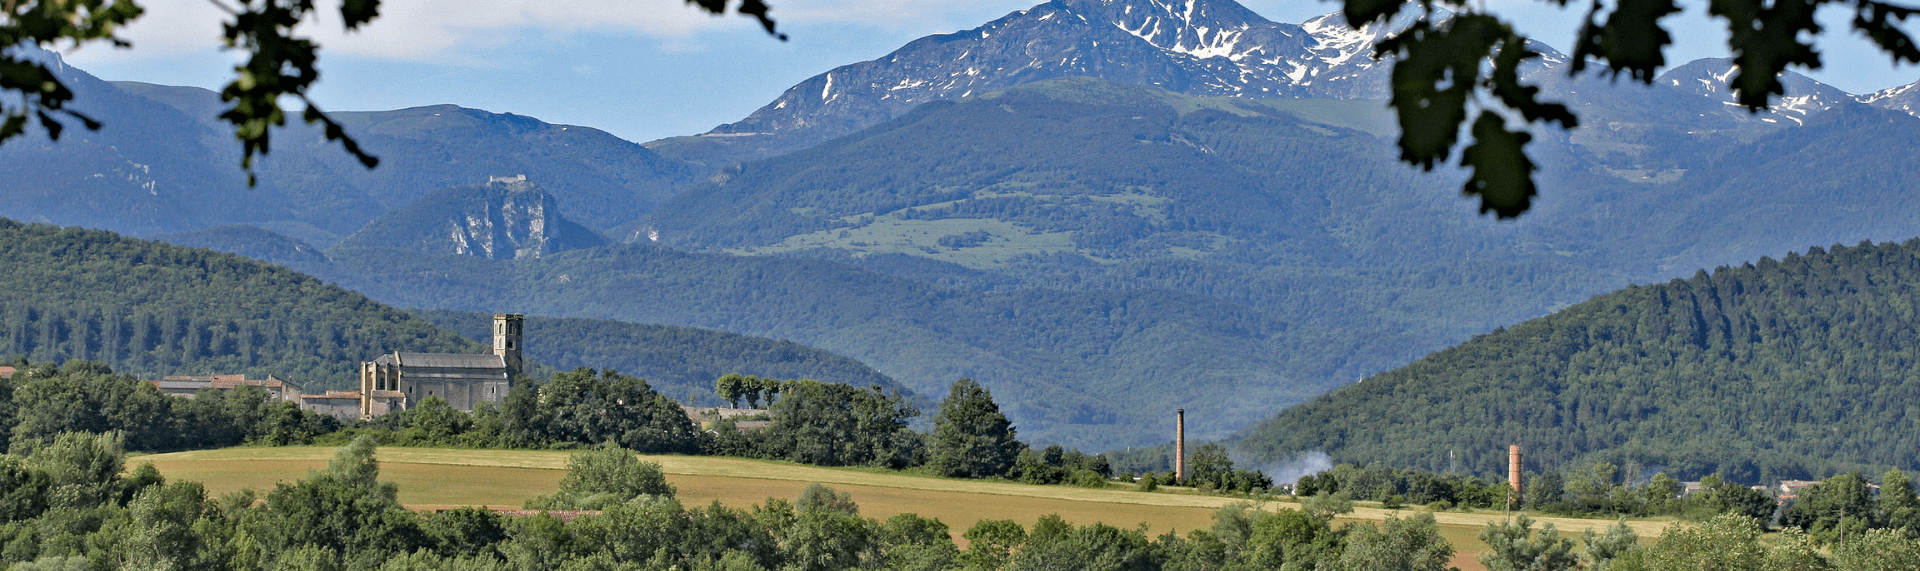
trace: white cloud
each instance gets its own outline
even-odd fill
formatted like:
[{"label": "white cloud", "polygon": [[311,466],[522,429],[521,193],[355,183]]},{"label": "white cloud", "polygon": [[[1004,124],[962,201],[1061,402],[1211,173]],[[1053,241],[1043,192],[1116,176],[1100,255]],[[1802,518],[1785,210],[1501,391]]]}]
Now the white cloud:
[{"label": "white cloud", "polygon": [[119,36],[132,42],[136,48],[129,50],[119,50],[105,44],[93,44],[82,48],[69,56],[70,60],[82,65],[103,62],[122,62],[134,60],[171,58],[187,54],[205,54],[217,51],[221,44],[221,22],[228,16],[206,0],[148,0],[142,3],[147,10],[139,19],[119,32]]},{"label": "white cloud", "polygon": [[913,28],[933,28],[928,33],[950,32],[974,27],[1012,12],[1041,4],[1039,0],[979,0],[971,2],[954,2],[950,0],[771,0],[773,8],[771,15],[781,22],[793,21],[796,25],[847,24],[890,30]]},{"label": "white cloud", "polygon": [[[658,41],[665,50],[682,51],[697,47],[703,33],[728,27],[756,27],[752,20],[734,15],[716,17],[692,7],[683,0],[386,0],[378,20],[351,34],[340,28],[336,0],[322,0],[318,13],[301,30],[330,53],[406,61],[424,61],[486,66],[489,62],[475,51],[523,42],[562,41],[570,35],[584,32],[626,34]],[[772,0],[772,16],[787,28],[853,26],[896,32],[939,33],[972,27],[1015,10],[1030,7],[1036,0],[988,0],[970,3],[937,0]],[[117,63],[213,53],[220,48],[221,23],[227,16],[207,0],[146,0],[147,13],[121,33],[135,44],[135,50],[125,51],[98,45],[80,50],[73,58],[83,63]]]}]

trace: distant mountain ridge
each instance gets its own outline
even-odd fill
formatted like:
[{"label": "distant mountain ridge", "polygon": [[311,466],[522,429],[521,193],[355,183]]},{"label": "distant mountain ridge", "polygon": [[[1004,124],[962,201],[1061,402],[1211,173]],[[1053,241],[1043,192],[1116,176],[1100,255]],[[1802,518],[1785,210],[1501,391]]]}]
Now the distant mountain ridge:
[{"label": "distant mountain ridge", "polygon": [[557,196],[571,219],[603,228],[630,221],[670,195],[674,187],[698,178],[700,170],[592,128],[548,124],[530,118],[448,106],[333,115],[366,149],[382,158],[382,168],[367,171],[314,129],[295,120],[273,132],[273,152],[256,163],[261,184],[250,188],[238,167],[240,148],[229,127],[216,118],[223,105],[215,92],[197,88],[106,82],[60,62],[59,55],[41,50],[34,53],[55,64],[63,81],[77,94],[73,107],[105,123],[99,132],[72,125],[56,143],[37,133],[8,140],[0,153],[0,216],[45,223],[76,224],[139,235],[178,233],[237,224],[258,226],[325,248],[382,214],[444,187],[485,183],[489,176],[526,174]]},{"label": "distant mountain ridge", "polygon": [[1887,89],[1870,94],[1858,96],[1858,100],[1864,103],[1888,109],[1900,111],[1920,117],[1920,80],[1915,83]]},{"label": "distant mountain ridge", "polygon": [[[1350,28],[1338,12],[1295,24],[1271,22],[1232,0],[1054,0],[1006,16],[970,30],[921,38],[877,60],[844,65],[799,83],[747,117],[698,136],[667,138],[647,144],[663,153],[718,169],[735,162],[785,154],[898,117],[919,104],[985,94],[1027,83],[1065,77],[1090,77],[1123,84],[1157,87],[1186,95],[1387,100],[1391,62],[1372,59],[1375,45],[1406,24]],[[1638,84],[1618,87],[1595,71],[1579,81],[1566,79],[1567,56],[1537,41],[1528,47],[1545,54],[1522,71],[1525,81],[1546,86],[1545,98],[1573,103],[1577,113],[1596,105],[1598,122],[1622,120],[1611,114],[1632,106],[1594,101],[1616,92],[1638,90]],[[1789,71],[1782,111],[1798,121],[1852,96]],[[1662,84],[1713,99],[1727,92],[1724,73],[1704,85],[1663,77]],[[1734,120],[1763,123],[1778,122],[1771,112]],[[1712,105],[1682,101],[1678,104],[1719,113]]]},{"label": "distant mountain ridge", "polygon": [[975,29],[919,39],[880,59],[842,66],[802,82],[741,121],[719,126],[703,137],[671,139],[649,144],[670,154],[718,167],[742,157],[764,157],[798,149],[893,118],[920,104],[981,94],[1030,82],[1070,76],[1091,77],[1127,84],[1155,86],[1184,94],[1283,97],[1385,98],[1385,67],[1370,58],[1371,44],[1381,36],[1377,30],[1351,30],[1334,14],[1301,25],[1274,23],[1230,0],[1057,0],[1016,12]]}]

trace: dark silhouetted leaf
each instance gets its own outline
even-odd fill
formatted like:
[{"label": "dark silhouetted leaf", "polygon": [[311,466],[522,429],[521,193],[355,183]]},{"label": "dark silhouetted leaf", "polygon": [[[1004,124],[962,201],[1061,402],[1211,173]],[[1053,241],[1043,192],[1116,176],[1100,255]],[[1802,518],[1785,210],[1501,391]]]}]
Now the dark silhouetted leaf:
[{"label": "dark silhouetted leaf", "polygon": [[1609,74],[1617,77],[1623,70],[1642,83],[1650,83],[1666,63],[1662,51],[1672,43],[1672,36],[1659,24],[1659,20],[1681,11],[1671,0],[1620,0],[1603,25],[1595,22],[1602,3],[1595,1],[1572,54],[1572,72],[1582,72],[1591,60],[1610,62]]},{"label": "dark silhouetted leaf", "polygon": [[1532,139],[1530,134],[1519,131],[1508,131],[1505,126],[1505,119],[1495,112],[1483,111],[1476,120],[1472,128],[1474,143],[1463,151],[1461,164],[1473,171],[1462,192],[1470,196],[1478,195],[1481,201],[1480,212],[1485,213],[1491,211],[1501,218],[1514,218],[1527,211],[1537,191],[1531,176],[1536,167],[1525,153],[1524,146]]}]

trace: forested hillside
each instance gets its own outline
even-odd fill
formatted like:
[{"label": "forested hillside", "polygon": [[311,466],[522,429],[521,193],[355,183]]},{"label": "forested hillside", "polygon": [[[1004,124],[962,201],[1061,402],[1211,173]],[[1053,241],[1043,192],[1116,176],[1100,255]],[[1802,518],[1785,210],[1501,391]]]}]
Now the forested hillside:
[{"label": "forested hillside", "polygon": [[1920,239],[1903,242],[1821,248],[1655,285],[1633,287],[1591,299],[1546,317],[1481,336],[1408,365],[1352,384],[1284,412],[1247,434],[1240,448],[1264,459],[1279,460],[1301,452],[1324,451],[1337,462],[1493,473],[1503,469],[1507,444],[1519,444],[1528,452],[1529,469],[1543,471],[1601,459],[1692,479],[1717,471],[1743,482],[1823,476],[1846,470],[1920,467],[1920,435],[1913,432],[1920,382]]},{"label": "forested hillside", "polygon": [[1220,436],[1324,390],[1323,383],[1291,371],[1343,366],[1356,347],[1389,344],[1395,339],[1362,338],[1348,330],[1296,327],[1230,302],[1161,290],[1067,292],[1030,290],[984,293],[939,287],[819,260],[694,254],[650,245],[614,245],[531,259],[499,261],[388,250],[336,249],[329,279],[392,304],[483,312],[505,307],[536,315],[597,318],[700,327],[792,340],[861,360],[920,394],[936,395],[960,376],[975,378],[999,394],[1022,433],[1040,441],[1089,448],[1160,442],[1172,408],[1187,407],[1195,433]]},{"label": "forested hillside", "polygon": [[390,351],[479,352],[484,346],[355,293],[287,269],[233,255],[122,237],[109,232],[18,223],[0,218],[0,337],[0,355],[23,356],[36,363],[86,359],[109,364],[117,371],[149,377],[172,374],[245,373],[257,378],[269,373],[307,385],[311,389],[347,387],[355,383],[357,363]]},{"label": "forested hillside", "polygon": [[[527,357],[564,371],[582,367],[616,370],[623,374],[644,379],[664,395],[684,401],[696,394],[704,405],[720,403],[714,393],[715,379],[733,373],[780,379],[812,379],[857,387],[880,386],[890,392],[904,388],[897,382],[854,359],[796,343],[702,329],[598,319],[527,316],[523,336]],[[490,341],[491,314],[443,310],[412,310],[415,315],[481,343]]]},{"label": "forested hillside", "polygon": [[206,249],[241,255],[261,261],[289,267],[298,270],[308,266],[327,263],[329,259],[320,249],[301,241],[257,227],[245,225],[229,225],[179,233],[154,236],[153,239],[180,246]]}]

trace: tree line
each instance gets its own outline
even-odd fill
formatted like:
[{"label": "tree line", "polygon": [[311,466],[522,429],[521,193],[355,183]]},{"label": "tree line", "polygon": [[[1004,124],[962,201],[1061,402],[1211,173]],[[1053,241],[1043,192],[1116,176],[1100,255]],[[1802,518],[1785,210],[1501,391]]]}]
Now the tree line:
[{"label": "tree line", "polygon": [[[813,483],[792,500],[775,497],[745,508],[683,505],[657,465],[638,460],[631,451],[610,443],[574,455],[556,492],[526,502],[540,514],[517,517],[474,506],[422,514],[399,504],[397,485],[380,482],[374,438],[365,434],[340,450],[324,469],[261,494],[249,489],[211,497],[199,482],[167,481],[149,464],[129,471],[119,435],[63,433],[29,453],[0,455],[0,561],[14,569],[107,570],[112,569],[443,570],[685,569],[690,571],[837,570],[1170,571],[1288,569],[1323,571],[1448,571],[1456,553],[1430,513],[1334,526],[1336,514],[1310,503],[1303,509],[1264,510],[1249,502],[1220,508],[1207,528],[1148,537],[1143,528],[1125,529],[1101,523],[1077,525],[1051,514],[1028,526],[1009,520],[981,520],[960,534],[969,544],[961,549],[947,523],[906,512],[883,519],[863,517],[853,496]],[[1728,513],[1697,524],[1673,524],[1656,540],[1642,541],[1624,522],[1574,540],[1523,515],[1484,526],[1478,538],[1490,548],[1477,559],[1493,571],[1564,571],[1578,569],[1621,571],[1739,570],[1858,571],[1911,568],[1920,564],[1920,539],[1888,529],[1869,530],[1826,548],[1796,528],[1762,544],[1760,520]]]},{"label": "tree line", "polygon": [[1100,524],[1076,525],[1049,515],[1029,527],[1010,520],[982,520],[961,534],[970,544],[962,550],[945,523],[911,514],[866,519],[851,496],[814,483],[793,499],[775,498],[747,508],[683,506],[656,465],[638,461],[632,451],[610,444],[574,455],[558,491],[527,502],[538,510],[592,509],[569,519],[549,511],[516,518],[478,507],[417,514],[398,504],[395,484],[379,482],[374,438],[363,435],[341,449],[326,469],[260,494],[248,489],[212,498],[198,482],[167,482],[148,464],[126,473],[122,442],[114,435],[67,433],[27,455],[1,455],[0,560],[18,569],[283,569],[287,570],[588,569],[682,569],[708,571],[883,569],[912,570],[1032,570],[1055,569],[1117,570],[1293,568],[1339,570],[1384,569],[1437,570],[1452,553],[1430,515],[1334,529],[1330,514],[1284,510],[1271,513],[1237,505],[1220,511],[1210,529],[1150,537],[1143,531]]},{"label": "tree line", "polygon": [[1642,479],[1636,470],[1625,470],[1603,462],[1578,468],[1525,474],[1522,493],[1513,495],[1510,483],[1502,479],[1455,473],[1439,473],[1374,465],[1363,467],[1344,463],[1324,472],[1305,475],[1293,484],[1292,495],[1304,498],[1329,495],[1351,500],[1374,501],[1389,509],[1423,505],[1433,511],[1518,508],[1552,514],[1580,517],[1609,516],[1682,516],[1698,522],[1727,512],[1770,521],[1775,511],[1774,496],[1716,475],[1706,476],[1699,491],[1682,498],[1683,484],[1663,471]]},{"label": "tree line", "polygon": [[[703,430],[682,406],[641,379],[610,370],[576,369],[537,384],[519,379],[500,403],[481,403],[470,413],[454,409],[443,399],[431,396],[411,408],[351,424],[299,409],[295,402],[270,400],[261,389],[205,390],[190,399],[169,397],[147,383],[98,363],[71,361],[63,365],[28,365],[11,380],[0,380],[0,434],[0,445],[23,451],[66,431],[121,434],[132,451],[161,451],[242,445],[342,444],[364,434],[390,445],[484,448],[564,449],[611,445],[648,454],[718,455],[779,460],[822,466],[872,466],[965,478],[999,478],[1028,483],[1104,487],[1127,474],[1116,474],[1105,456],[1050,446],[1036,449],[1022,441],[987,389],[968,378],[956,381],[927,433],[915,432],[907,424],[920,413],[902,393],[808,380],[753,379],[767,398],[766,427],[742,431],[737,418],[717,419]],[[1196,452],[1187,479],[1145,473],[1141,480],[1150,489],[1167,483],[1245,494],[1269,491],[1273,482],[1260,472],[1235,468],[1223,447],[1208,444]],[[746,382],[744,376],[726,376],[715,383],[724,387]]]},{"label": "tree line", "polygon": [[192,399],[169,397],[149,383],[127,375],[115,374],[107,365],[73,360],[63,365],[17,363],[21,368],[9,379],[0,379],[0,450],[29,451],[52,442],[60,434],[74,432],[122,435],[124,446],[141,452],[229,447],[243,444],[280,445],[305,444],[342,428],[334,418],[299,409],[296,402],[274,400],[262,389],[246,386],[223,391],[204,391]]}]

